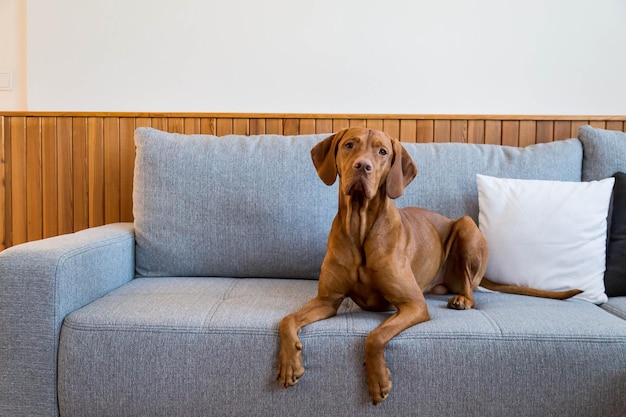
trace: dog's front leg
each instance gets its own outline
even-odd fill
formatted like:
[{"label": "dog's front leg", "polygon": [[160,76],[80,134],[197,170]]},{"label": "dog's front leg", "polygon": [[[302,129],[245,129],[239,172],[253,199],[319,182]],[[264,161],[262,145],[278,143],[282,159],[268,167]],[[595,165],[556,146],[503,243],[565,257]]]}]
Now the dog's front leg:
[{"label": "dog's front leg", "polygon": [[277,379],[281,385],[287,388],[296,384],[305,372],[302,362],[302,344],[298,336],[298,334],[302,327],[314,322],[335,316],[343,298],[323,298],[318,295],[307,303],[299,310],[286,316],[281,322],[279,326],[280,338],[280,348],[277,375]]},{"label": "dog's front leg", "polygon": [[390,317],[368,335],[366,342],[366,358],[365,362],[368,385],[370,397],[375,406],[385,400],[392,388],[392,383],[390,377],[391,374],[386,364],[384,353],[385,346],[392,338],[406,329],[416,324],[429,320],[429,314],[426,305],[426,303],[420,291],[421,301],[416,302],[412,301],[397,305],[398,311]]}]

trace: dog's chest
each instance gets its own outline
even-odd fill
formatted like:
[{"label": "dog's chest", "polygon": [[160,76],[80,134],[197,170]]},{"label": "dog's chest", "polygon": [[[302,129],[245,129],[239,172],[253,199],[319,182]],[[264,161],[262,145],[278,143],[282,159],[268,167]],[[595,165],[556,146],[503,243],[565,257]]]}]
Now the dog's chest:
[{"label": "dog's chest", "polygon": [[382,311],[388,311],[394,307],[381,295],[380,289],[376,285],[376,279],[373,271],[363,265],[362,265],[357,268],[353,277],[353,282],[348,295],[358,306],[365,310]]}]

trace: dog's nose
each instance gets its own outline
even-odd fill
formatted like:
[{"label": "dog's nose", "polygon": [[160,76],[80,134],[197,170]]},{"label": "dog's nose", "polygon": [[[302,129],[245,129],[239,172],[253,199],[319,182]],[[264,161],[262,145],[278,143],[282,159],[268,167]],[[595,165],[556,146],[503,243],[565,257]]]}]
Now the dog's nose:
[{"label": "dog's nose", "polygon": [[354,169],[361,172],[368,173],[372,172],[373,168],[373,166],[371,162],[365,159],[360,159],[354,162]]}]

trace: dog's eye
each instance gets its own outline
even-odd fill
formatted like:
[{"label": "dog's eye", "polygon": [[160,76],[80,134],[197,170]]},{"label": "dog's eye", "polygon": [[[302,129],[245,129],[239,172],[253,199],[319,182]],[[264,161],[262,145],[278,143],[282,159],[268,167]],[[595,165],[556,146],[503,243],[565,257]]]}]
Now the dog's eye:
[{"label": "dog's eye", "polygon": [[344,148],[351,149],[354,147],[354,144],[351,142],[347,142],[344,146],[346,147]]},{"label": "dog's eye", "polygon": [[386,149],[382,148],[379,150],[379,154],[383,156],[387,155],[388,153]]}]

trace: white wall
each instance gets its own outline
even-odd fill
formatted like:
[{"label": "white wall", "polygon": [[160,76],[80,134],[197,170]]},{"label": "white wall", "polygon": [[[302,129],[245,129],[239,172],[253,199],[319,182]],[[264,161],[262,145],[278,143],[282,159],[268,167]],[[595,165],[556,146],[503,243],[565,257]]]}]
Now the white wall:
[{"label": "white wall", "polygon": [[10,90],[0,89],[0,110],[26,110],[26,104],[26,0],[0,0],[0,73],[7,74],[12,74]]},{"label": "white wall", "polygon": [[167,1],[143,0],[28,0],[28,110],[91,111],[206,111],[235,112],[519,114],[626,114],[626,1],[622,0],[279,0],[189,0]]}]

